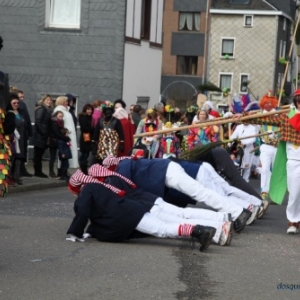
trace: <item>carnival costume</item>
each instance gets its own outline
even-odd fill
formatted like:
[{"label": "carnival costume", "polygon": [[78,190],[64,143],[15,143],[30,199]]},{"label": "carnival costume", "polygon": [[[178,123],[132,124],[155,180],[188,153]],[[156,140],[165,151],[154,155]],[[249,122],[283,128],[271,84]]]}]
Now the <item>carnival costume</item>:
[{"label": "carnival costume", "polygon": [[105,101],[102,105],[102,111],[104,116],[99,120],[94,132],[93,139],[96,144],[96,153],[95,153],[98,160],[102,160],[109,155],[117,156],[119,149],[122,153],[124,149],[124,135],[121,123],[117,118],[113,117],[113,105],[110,101]]}]

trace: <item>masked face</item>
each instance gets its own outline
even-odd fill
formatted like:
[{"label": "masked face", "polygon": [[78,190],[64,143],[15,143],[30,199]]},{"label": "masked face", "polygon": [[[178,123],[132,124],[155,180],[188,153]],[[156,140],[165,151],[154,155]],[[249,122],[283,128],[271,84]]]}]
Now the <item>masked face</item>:
[{"label": "masked face", "polygon": [[113,113],[111,108],[106,108],[103,112],[106,117],[111,117]]}]

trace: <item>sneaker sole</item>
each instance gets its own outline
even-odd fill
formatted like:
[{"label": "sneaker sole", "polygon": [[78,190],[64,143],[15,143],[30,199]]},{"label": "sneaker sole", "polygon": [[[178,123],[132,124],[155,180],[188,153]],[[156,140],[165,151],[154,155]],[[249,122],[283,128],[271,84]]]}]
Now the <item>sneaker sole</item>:
[{"label": "sneaker sole", "polygon": [[251,224],[257,219],[259,211],[259,207],[255,207],[256,211],[252,213],[248,220],[247,219],[246,225],[250,225]]}]

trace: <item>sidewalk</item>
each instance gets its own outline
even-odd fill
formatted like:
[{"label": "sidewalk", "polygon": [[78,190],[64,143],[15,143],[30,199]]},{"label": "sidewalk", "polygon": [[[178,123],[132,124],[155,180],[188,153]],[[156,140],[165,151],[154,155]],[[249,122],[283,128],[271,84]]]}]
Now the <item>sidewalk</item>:
[{"label": "sidewalk", "polygon": [[[67,187],[67,185],[66,181],[56,179],[35,177],[31,177],[22,177],[23,185],[9,186],[7,196],[11,194],[29,191],[58,187],[63,187],[63,186]],[[26,165],[26,169],[30,174],[34,174],[33,165],[32,161],[28,161]],[[49,163],[48,161],[43,161],[43,174],[44,172],[47,176],[48,175]],[[75,169],[68,169],[68,173],[72,174],[77,170]]]}]

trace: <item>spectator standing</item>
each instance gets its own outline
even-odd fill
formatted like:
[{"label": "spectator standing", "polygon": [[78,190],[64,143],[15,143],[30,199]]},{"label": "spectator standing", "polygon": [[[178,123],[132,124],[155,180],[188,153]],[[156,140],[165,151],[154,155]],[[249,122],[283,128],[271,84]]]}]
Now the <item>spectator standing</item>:
[{"label": "spectator standing", "polygon": [[140,121],[141,121],[141,117],[140,113],[142,108],[141,107],[140,105],[134,105],[130,115],[131,120],[135,127],[135,129],[137,128]]},{"label": "spectator standing", "polygon": [[123,107],[125,110],[127,105],[122,99],[118,99],[114,101],[114,110],[115,110],[120,107]]},{"label": "spectator standing", "polygon": [[[191,150],[196,146],[199,145],[205,145],[210,143],[219,141],[220,139],[221,126],[215,125],[209,125],[201,128],[197,128],[197,127],[189,129],[187,139],[188,149]],[[203,108],[198,111],[197,115],[197,119],[196,123],[200,123],[207,122],[209,119],[209,115],[206,109]]]},{"label": "spectator standing", "polygon": [[[72,157],[72,153],[70,147],[71,147],[71,143],[64,140],[58,139],[58,153],[59,159],[61,163],[61,175],[59,179],[60,180],[64,180],[68,181],[69,177],[68,177],[67,173],[69,166],[69,159],[73,158]],[[68,137],[68,129],[66,128],[61,129],[62,136]]]},{"label": "spectator standing", "polygon": [[99,121],[95,129],[93,136],[93,141],[97,144],[93,148],[93,154],[96,155],[96,159],[100,162],[109,155],[118,156],[118,151],[123,152],[124,150],[124,135],[121,123],[117,118],[113,117],[114,110],[113,105],[110,101],[105,101],[102,105],[103,117]]},{"label": "spectator standing", "polygon": [[25,101],[25,95],[23,91],[19,90],[17,92],[19,99],[19,109],[21,112],[24,118],[26,126],[25,128],[24,137],[25,157],[25,161],[24,159],[21,163],[20,171],[21,169],[21,176],[24,177],[32,177],[33,175],[28,172],[25,166],[25,164],[27,161],[27,157],[28,141],[32,136],[32,128],[31,119]]},{"label": "spectator standing", "polygon": [[127,155],[129,154],[129,152],[133,146],[133,136],[135,132],[135,130],[134,126],[129,120],[127,111],[122,107],[118,107],[113,115],[116,118],[120,120],[122,127],[124,135],[124,150],[122,154],[119,150],[118,152],[118,156]]},{"label": "spectator standing", "polygon": [[13,92],[10,96],[10,102],[7,107],[5,111],[13,111],[15,115],[15,129],[14,133],[10,134],[11,147],[12,151],[12,160],[13,168],[12,175],[13,181],[22,186],[22,181],[20,177],[20,173],[21,163],[25,161],[26,158],[25,153],[25,141],[26,123],[25,119],[22,114],[22,112],[19,108],[19,102],[18,95]]},{"label": "spectator standing", "polygon": [[93,135],[94,127],[93,129],[92,122],[92,115],[94,110],[93,105],[89,104],[86,104],[83,108],[81,113],[79,114],[78,119],[80,127],[81,132],[80,135],[80,153],[79,162],[80,168],[83,172],[87,174],[88,164],[88,158],[91,151],[91,142]]},{"label": "spectator standing", "polygon": [[99,100],[95,100],[93,103],[93,108],[94,108],[92,116],[92,124],[94,128],[95,128],[102,115],[102,110],[101,106],[102,102]]},{"label": "spectator standing", "polygon": [[75,128],[76,132],[77,130],[77,125],[76,108],[76,97],[75,97],[71,94],[66,94],[65,96],[67,97],[68,101],[69,112],[72,116]]},{"label": "spectator standing", "polygon": [[[136,134],[155,132],[156,131],[162,130],[163,124],[159,118],[159,117],[156,110],[149,108],[146,112],[146,117],[140,121],[136,131]],[[162,152],[160,148],[160,140],[162,136],[161,134],[157,134],[155,135],[154,135],[142,138],[142,143],[146,145],[150,151],[151,157],[153,158],[157,158],[162,156]],[[134,141],[137,142],[138,138]]]},{"label": "spectator standing", "polygon": [[49,166],[49,177],[52,178],[57,178],[57,176],[54,171],[54,163],[56,159],[56,157],[58,146],[58,140],[62,140],[66,142],[67,142],[71,141],[69,137],[62,134],[60,130],[64,128],[64,123],[63,119],[64,115],[62,111],[56,111],[52,116],[51,120],[50,131],[49,144],[48,142],[50,155]]},{"label": "spectator standing", "polygon": [[[72,115],[69,111],[68,106],[68,98],[64,96],[60,96],[56,99],[54,113],[58,111],[62,111],[64,115],[63,119],[64,121],[64,127],[68,129],[68,134],[70,138],[71,142],[71,145],[72,159],[69,159],[69,167],[72,168],[77,168],[79,167],[78,162],[78,157],[77,140],[75,126]],[[58,165],[58,174],[60,171],[60,162]]]},{"label": "spectator standing", "polygon": [[39,106],[36,107],[35,112],[35,129],[32,141],[34,148],[34,156],[33,160],[34,166],[34,176],[45,178],[49,177],[42,171],[42,158],[45,151],[48,147],[48,141],[50,133],[50,123],[52,110],[52,99],[50,95],[46,94],[42,98],[39,102]]}]

